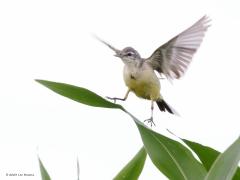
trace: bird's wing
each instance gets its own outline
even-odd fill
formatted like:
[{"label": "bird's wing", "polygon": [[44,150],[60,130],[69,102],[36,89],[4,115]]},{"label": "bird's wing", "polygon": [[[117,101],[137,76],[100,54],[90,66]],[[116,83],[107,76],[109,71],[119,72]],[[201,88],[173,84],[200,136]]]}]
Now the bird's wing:
[{"label": "bird's wing", "polygon": [[164,74],[167,78],[174,79],[179,79],[185,72],[187,68],[190,63],[195,52],[196,52],[202,41],[205,33],[209,26],[210,19],[206,16],[204,16],[190,27],[164,44],[154,51],[154,53],[148,58],[146,60],[147,63],[160,73]]}]

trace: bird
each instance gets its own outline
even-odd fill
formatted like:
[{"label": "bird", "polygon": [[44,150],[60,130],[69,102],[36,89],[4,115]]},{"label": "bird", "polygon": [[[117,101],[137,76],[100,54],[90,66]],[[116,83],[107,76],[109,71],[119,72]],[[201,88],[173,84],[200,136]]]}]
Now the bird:
[{"label": "bird", "polygon": [[131,91],[137,96],[141,98],[146,99],[151,101],[151,117],[143,121],[149,122],[151,126],[155,124],[153,118],[154,103],[155,101],[161,112],[162,111],[166,111],[171,114],[178,114],[170,105],[166,103],[160,92],[160,82],[159,78],[157,74],[163,75],[170,81],[181,78],[185,73],[188,67],[191,62],[194,55],[201,44],[205,35],[205,33],[210,25],[211,19],[205,15],[196,22],[191,26],[180,33],[159,47],[152,53],[150,57],[146,58],[142,58],[137,50],[131,47],[126,47],[121,50],[117,49],[105,41],[96,36],[95,37],[101,42],[106,45],[115,52],[115,56],[121,59],[124,64],[123,75],[124,82],[128,89],[124,97],[123,98],[111,97],[106,97],[109,99],[114,101],[119,100],[125,101]]}]

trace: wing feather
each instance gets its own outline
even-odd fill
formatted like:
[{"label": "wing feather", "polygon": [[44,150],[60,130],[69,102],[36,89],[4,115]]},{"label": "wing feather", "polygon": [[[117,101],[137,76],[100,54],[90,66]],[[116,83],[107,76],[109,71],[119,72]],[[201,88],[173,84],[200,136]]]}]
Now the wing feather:
[{"label": "wing feather", "polygon": [[168,78],[173,79],[177,79],[181,77],[186,71],[192,59],[194,54],[197,50],[198,49],[209,26],[210,19],[206,16],[203,16],[203,17],[190,27],[161,46],[156,50],[154,52],[147,60],[146,58],[146,62],[153,67],[153,69],[159,71],[157,72],[162,73]]}]

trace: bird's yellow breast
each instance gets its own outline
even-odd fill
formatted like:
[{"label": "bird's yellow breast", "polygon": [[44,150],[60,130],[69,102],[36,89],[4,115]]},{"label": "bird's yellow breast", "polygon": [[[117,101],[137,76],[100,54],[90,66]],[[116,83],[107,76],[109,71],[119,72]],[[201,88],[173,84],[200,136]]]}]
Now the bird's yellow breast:
[{"label": "bird's yellow breast", "polygon": [[124,71],[124,79],[125,83],[131,91],[132,91],[139,97],[146,99],[152,100],[156,100],[160,98],[160,85],[159,80],[154,72],[150,67],[146,67],[144,66],[140,68],[134,67],[129,67],[125,66]]}]

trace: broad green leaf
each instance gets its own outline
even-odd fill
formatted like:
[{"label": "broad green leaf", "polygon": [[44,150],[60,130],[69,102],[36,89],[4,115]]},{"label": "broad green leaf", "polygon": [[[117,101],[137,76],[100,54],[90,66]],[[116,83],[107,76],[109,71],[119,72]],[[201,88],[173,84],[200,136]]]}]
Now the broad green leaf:
[{"label": "broad green leaf", "polygon": [[55,92],[61,95],[71,99],[78,102],[91,106],[109,108],[114,108],[123,109],[123,107],[122,106],[111,102],[106,100],[100,96],[84,88],[71,85],[63,83],[54,82],[43,80],[36,80],[36,81]]},{"label": "broad green leaf", "polygon": [[40,169],[42,180],[51,180],[51,179],[48,173],[40,159],[41,158],[38,158],[39,162]]},{"label": "broad green leaf", "polygon": [[135,121],[139,130],[146,150],[155,166],[168,177],[171,179],[180,180],[189,180],[187,179],[201,180],[205,177],[206,171],[204,167],[195,159],[190,151],[184,146],[178,142],[157,133],[148,128],[142,123],[138,120],[121,106],[117,104],[112,103],[108,101],[94,93],[84,88],[74,86],[66,84],[42,80],[35,80],[38,82],[52,90],[57,93],[64,96],[81,103],[92,106],[98,107],[113,108],[117,108],[122,110],[129,114]]},{"label": "broad green leaf", "polygon": [[146,157],[146,152],[143,146],[141,149],[127,165],[120,171],[114,179],[115,180],[137,180],[141,173],[145,163]]},{"label": "broad green leaf", "polygon": [[201,145],[202,144],[197,143],[184,139],[182,139],[196,154],[199,158],[206,169],[209,170],[211,167],[213,163],[216,159],[220,153],[217,151],[209,147]]},{"label": "broad green leaf", "polygon": [[[201,161],[205,168],[209,171],[212,165],[217,158],[221,153],[218,151],[210,147],[202,145],[198,143],[194,142],[184,139],[182,139],[188,146],[189,147],[194,151]],[[240,168],[238,167],[236,172],[233,178],[233,180],[240,180]]]},{"label": "broad green leaf", "polygon": [[167,137],[155,132],[147,127],[141,122],[128,112],[125,109],[125,112],[129,114],[134,120],[139,130],[145,149],[155,166],[165,175],[170,179],[179,180],[203,180],[206,175],[206,171],[204,167],[196,160],[190,150],[188,149],[180,143]]},{"label": "broad green leaf", "polygon": [[238,164],[240,160],[240,138],[238,138],[228,149],[217,157],[209,171],[204,180],[232,180],[232,178],[238,166]]}]

